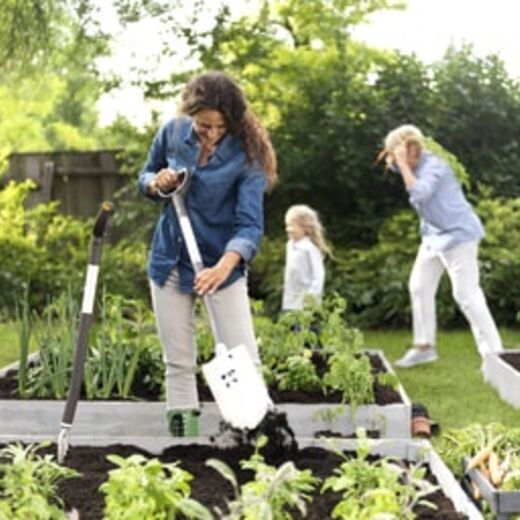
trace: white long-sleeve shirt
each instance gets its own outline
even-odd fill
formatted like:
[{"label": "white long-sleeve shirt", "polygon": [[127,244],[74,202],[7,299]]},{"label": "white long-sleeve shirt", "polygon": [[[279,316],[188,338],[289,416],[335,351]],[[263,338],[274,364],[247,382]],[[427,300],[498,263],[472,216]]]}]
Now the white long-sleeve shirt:
[{"label": "white long-sleeve shirt", "polygon": [[302,239],[295,241],[291,239],[287,241],[286,250],[286,257],[284,277],[284,283],[282,303],[282,310],[290,310],[303,308],[306,295],[312,295],[317,301],[321,301],[322,297],[325,278],[325,272],[322,252],[318,248],[306,235]]}]

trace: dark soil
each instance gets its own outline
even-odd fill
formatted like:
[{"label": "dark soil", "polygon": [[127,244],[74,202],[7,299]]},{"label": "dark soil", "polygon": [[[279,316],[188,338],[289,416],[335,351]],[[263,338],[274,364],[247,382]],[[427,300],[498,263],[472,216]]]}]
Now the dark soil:
[{"label": "dark soil", "polygon": [[501,358],[518,372],[520,373],[520,352],[516,352],[518,353],[507,353],[501,354]]},{"label": "dark soil", "polygon": [[[287,403],[292,402],[309,404],[318,403],[341,403],[341,395],[338,391],[325,394],[320,391],[311,392],[305,391],[282,391],[270,388],[269,393],[275,403]],[[400,403],[401,399],[397,391],[389,386],[375,382],[374,389],[376,404],[381,405]],[[6,377],[0,379],[0,399],[9,399],[18,398],[17,385],[17,373],[14,369],[8,373]],[[161,399],[158,390],[154,391],[142,382],[142,378],[137,378],[132,388],[132,400],[141,400],[156,401]],[[379,356],[369,355],[373,374],[385,373],[386,370]],[[208,402],[214,401],[213,397],[207,386],[199,379],[198,386],[200,400]],[[317,365],[318,374],[326,368],[322,359],[318,357],[312,359]]]},{"label": "dark soil", "polygon": [[[239,461],[250,457],[253,451],[251,447],[243,446],[223,450],[213,446],[192,445],[172,447],[164,451],[159,457],[162,462],[181,461],[181,467],[195,476],[192,482],[192,497],[212,509],[217,506],[225,510],[225,500],[233,498],[230,484],[214,471],[205,465],[205,461],[210,458],[218,458],[232,467],[241,483],[252,478],[252,472],[240,470]],[[83,477],[66,481],[60,484],[59,493],[68,508],[75,508],[79,510],[81,520],[93,520],[102,519],[104,496],[98,491],[99,485],[107,479],[107,473],[113,466],[106,459],[107,454],[116,454],[126,457],[134,453],[140,453],[153,458],[153,456],[138,448],[121,445],[107,447],[83,447],[71,448],[66,460],[66,465],[80,471]],[[267,462],[277,466],[286,460],[293,460],[299,469],[311,469],[314,475],[322,479],[327,478],[342,460],[338,455],[320,448],[307,448],[298,451],[291,457],[285,457],[273,454],[264,454]],[[439,491],[427,498],[438,506],[436,512],[424,507],[417,507],[415,511],[420,519],[450,520],[463,519],[467,516],[455,512],[451,501]],[[331,511],[341,496],[336,493],[330,492],[320,495],[318,486],[305,518],[312,520],[329,520]],[[299,513],[294,512],[293,518],[298,519],[302,518]]]}]

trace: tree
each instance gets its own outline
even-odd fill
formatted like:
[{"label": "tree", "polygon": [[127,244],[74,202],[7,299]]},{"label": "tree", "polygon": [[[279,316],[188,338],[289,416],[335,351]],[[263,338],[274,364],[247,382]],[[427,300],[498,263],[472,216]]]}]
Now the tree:
[{"label": "tree", "polygon": [[465,46],[459,49],[449,49],[445,56],[434,68],[434,110],[431,115],[433,127],[438,140],[448,148],[455,152],[471,173],[474,189],[479,182],[490,186],[498,196],[518,196],[520,192],[520,180],[514,168],[520,160],[520,83],[509,76],[503,62],[495,55],[482,58],[476,57],[471,46]]}]

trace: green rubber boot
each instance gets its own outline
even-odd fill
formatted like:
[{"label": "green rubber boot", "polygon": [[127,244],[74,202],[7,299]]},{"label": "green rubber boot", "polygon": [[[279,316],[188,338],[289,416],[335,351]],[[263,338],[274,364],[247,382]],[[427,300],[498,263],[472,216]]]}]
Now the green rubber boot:
[{"label": "green rubber boot", "polygon": [[170,433],[175,437],[198,437],[199,433],[198,417],[201,413],[197,410],[169,410],[167,413],[167,421]]}]

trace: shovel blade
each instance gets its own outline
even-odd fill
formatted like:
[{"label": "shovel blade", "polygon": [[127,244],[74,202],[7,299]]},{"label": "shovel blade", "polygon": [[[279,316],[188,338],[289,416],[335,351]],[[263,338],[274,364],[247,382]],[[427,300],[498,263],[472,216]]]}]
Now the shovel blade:
[{"label": "shovel blade", "polygon": [[229,422],[233,427],[253,429],[260,423],[272,405],[265,383],[244,345],[239,345],[230,349],[224,348],[219,348],[215,357],[209,362],[202,366],[202,370],[219,409],[225,421]]}]

